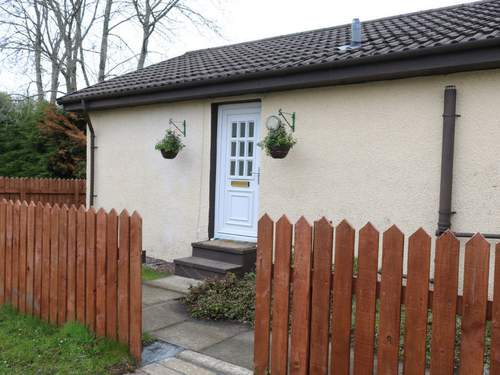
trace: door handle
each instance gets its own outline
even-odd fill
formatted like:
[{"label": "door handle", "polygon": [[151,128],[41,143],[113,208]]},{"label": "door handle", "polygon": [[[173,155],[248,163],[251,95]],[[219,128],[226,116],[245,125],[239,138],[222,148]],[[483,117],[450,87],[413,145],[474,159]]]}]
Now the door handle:
[{"label": "door handle", "polygon": [[260,186],[260,169],[259,167],[258,172],[252,171],[251,173],[252,177],[253,175],[257,175],[257,182]]}]

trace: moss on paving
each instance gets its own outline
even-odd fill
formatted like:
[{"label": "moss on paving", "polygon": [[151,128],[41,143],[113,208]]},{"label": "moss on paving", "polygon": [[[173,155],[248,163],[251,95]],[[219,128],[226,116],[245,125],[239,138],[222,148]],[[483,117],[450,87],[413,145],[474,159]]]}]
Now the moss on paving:
[{"label": "moss on paving", "polygon": [[134,364],[125,346],[103,338],[97,338],[83,326],[75,322],[70,322],[61,327],[55,327],[36,318],[19,314],[9,306],[1,306],[0,311],[0,374],[35,374],[40,375],[51,374],[123,374],[133,370]]},{"label": "moss on paving", "polygon": [[147,266],[143,265],[142,268],[142,280],[145,281],[150,281],[166,277],[170,275],[169,273],[159,271]]}]

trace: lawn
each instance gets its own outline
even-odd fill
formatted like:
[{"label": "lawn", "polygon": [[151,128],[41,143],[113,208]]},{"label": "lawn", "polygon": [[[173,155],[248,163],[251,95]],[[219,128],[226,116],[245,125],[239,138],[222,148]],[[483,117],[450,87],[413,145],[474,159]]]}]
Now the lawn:
[{"label": "lawn", "polygon": [[142,280],[145,281],[150,281],[166,277],[170,275],[169,273],[156,270],[148,266],[144,265],[142,267]]},{"label": "lawn", "polygon": [[97,338],[83,326],[74,322],[68,323],[61,327],[55,327],[35,318],[18,314],[9,306],[1,306],[0,311],[0,374],[35,374],[40,375],[51,374],[123,374],[132,371],[135,366],[125,346],[103,338]]}]

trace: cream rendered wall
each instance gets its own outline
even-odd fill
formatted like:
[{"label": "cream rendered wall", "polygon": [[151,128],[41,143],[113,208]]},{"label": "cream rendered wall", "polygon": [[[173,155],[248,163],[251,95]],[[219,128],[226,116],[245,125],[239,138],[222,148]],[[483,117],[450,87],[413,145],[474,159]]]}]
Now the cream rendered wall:
[{"label": "cream rendered wall", "polygon": [[480,231],[500,234],[500,70],[487,71],[389,81],[271,94],[265,96],[263,102],[263,118],[282,108],[286,111],[295,111],[297,115],[296,146],[285,160],[274,160],[264,156],[261,174],[261,212],[267,212],[276,217],[285,211],[293,221],[303,214],[312,221],[323,215],[337,222],[344,218],[358,229],[369,220],[381,231],[395,222],[404,232],[414,231],[421,226],[430,233],[435,233],[438,212],[442,131],[443,93],[445,85],[453,84],[457,86],[457,111],[461,116],[456,123],[453,207],[458,213],[452,217],[454,231]]},{"label": "cream rendered wall", "polygon": [[[146,106],[95,112],[91,116],[96,133],[96,207],[138,209],[144,220],[144,247],[150,255],[168,260],[190,255],[192,241],[208,238],[209,175],[210,163],[210,106],[212,102],[253,98],[262,98],[262,127],[266,118],[280,109],[297,113],[297,144],[286,159],[277,161],[263,155],[261,161],[260,210],[276,218],[285,212],[293,222],[302,214],[311,222],[324,214],[336,223],[345,218],[358,229],[369,220],[381,231],[394,222],[407,234],[421,226],[432,234],[436,228],[439,192],[443,96],[444,86],[455,83],[458,91],[457,111],[463,116],[457,120],[453,205],[457,213],[452,219],[454,230],[462,231],[500,232],[500,163],[498,142],[500,138],[500,70],[485,71],[273,93],[259,95]],[[170,117],[176,120],[187,120],[186,149],[174,160],[164,160],[153,146],[167,128]]]},{"label": "cream rendered wall", "polygon": [[[103,111],[92,113],[91,118],[96,133],[95,188],[95,207],[138,210],[143,219],[143,247],[147,250],[148,255],[169,260],[188,255],[190,251],[190,242],[207,237],[208,215],[208,195],[207,184],[201,182],[209,179],[209,149],[205,141],[209,137],[210,107],[201,102],[166,104],[118,110]],[[158,151],[154,150],[155,143],[163,136],[170,118],[178,121],[187,120],[187,137],[182,140],[187,147],[173,160],[165,160]]]}]

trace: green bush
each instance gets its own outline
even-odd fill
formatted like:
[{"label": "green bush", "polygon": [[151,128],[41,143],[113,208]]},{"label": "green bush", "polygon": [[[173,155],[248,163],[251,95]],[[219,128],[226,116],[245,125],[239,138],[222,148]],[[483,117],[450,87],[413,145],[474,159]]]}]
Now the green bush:
[{"label": "green bush", "polygon": [[275,129],[270,129],[268,133],[262,141],[257,145],[265,150],[267,155],[270,155],[271,150],[275,148],[286,147],[292,148],[297,142],[293,135],[287,132],[287,130],[284,125],[282,125]]},{"label": "green bush", "polygon": [[44,102],[36,102],[28,99],[15,101],[9,96],[0,92],[0,176],[21,177],[85,178],[86,138],[85,134],[86,124],[84,119],[74,114],[67,113],[56,107]]},{"label": "green bush", "polygon": [[176,152],[182,150],[185,146],[182,141],[179,135],[173,130],[167,130],[165,136],[155,145],[155,149],[159,151]]},{"label": "green bush", "polygon": [[255,273],[247,273],[240,280],[233,274],[228,274],[225,278],[217,280],[209,280],[196,287],[191,287],[188,296],[184,298],[184,302],[192,316],[197,319],[222,320],[229,320],[249,323],[253,325],[255,310]]}]

